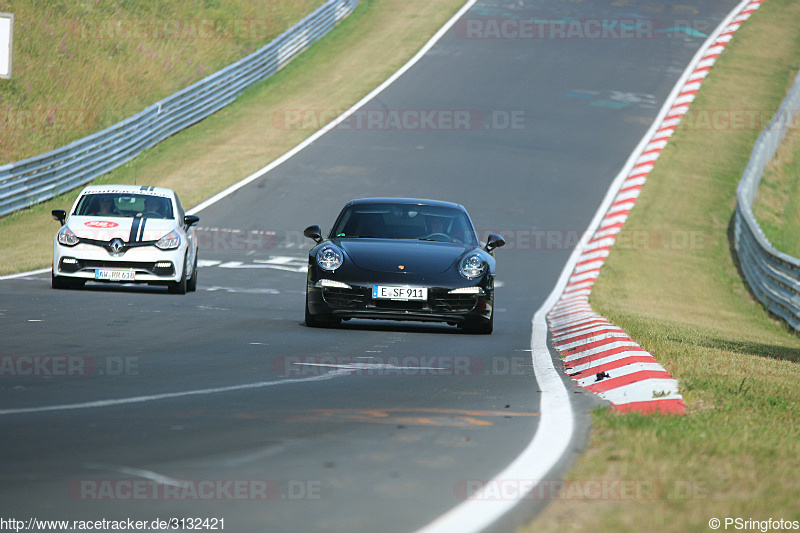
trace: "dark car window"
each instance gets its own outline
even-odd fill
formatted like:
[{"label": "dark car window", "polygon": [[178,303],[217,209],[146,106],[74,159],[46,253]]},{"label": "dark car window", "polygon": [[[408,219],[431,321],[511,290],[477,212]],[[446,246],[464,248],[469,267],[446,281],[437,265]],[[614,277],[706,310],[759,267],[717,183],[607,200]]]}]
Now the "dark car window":
[{"label": "dark car window", "polygon": [[150,218],[174,219],[172,203],[168,197],[149,195],[143,195],[123,193],[94,193],[84,195],[80,200],[75,210],[74,215],[85,216],[128,217],[134,217],[138,214]]},{"label": "dark car window", "polygon": [[460,243],[476,245],[477,241],[472,225],[468,218],[461,210],[439,206],[424,206],[404,204],[358,204],[349,206],[343,211],[331,233],[331,237],[348,238],[416,239]]}]

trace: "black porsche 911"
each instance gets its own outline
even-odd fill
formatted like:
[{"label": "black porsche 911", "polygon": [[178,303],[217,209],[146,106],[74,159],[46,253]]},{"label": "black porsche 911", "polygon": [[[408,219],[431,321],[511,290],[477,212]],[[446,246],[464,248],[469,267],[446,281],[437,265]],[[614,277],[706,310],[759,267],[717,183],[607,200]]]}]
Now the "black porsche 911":
[{"label": "black porsche 911", "polygon": [[323,238],[320,226],[307,227],[303,234],[316,242],[309,255],[305,311],[305,322],[310,327],[333,326],[352,318],[446,322],[470,332],[488,334],[493,331],[495,267],[493,250],[506,244],[500,235],[491,234],[482,248],[474,227],[464,207],[455,203],[427,200],[395,198],[368,198],[349,201],[344,207],[327,238]]}]

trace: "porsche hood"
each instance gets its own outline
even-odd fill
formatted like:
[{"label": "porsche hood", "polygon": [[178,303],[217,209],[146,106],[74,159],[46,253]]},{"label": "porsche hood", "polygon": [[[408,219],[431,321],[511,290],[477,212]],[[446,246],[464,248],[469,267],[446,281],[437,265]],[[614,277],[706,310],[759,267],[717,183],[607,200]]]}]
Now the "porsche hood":
[{"label": "porsche hood", "polygon": [[473,247],[458,244],[438,242],[411,240],[383,239],[338,239],[333,242],[342,249],[357,267],[363,270],[377,272],[400,272],[420,274],[431,273],[441,273],[451,268],[464,253]]}]

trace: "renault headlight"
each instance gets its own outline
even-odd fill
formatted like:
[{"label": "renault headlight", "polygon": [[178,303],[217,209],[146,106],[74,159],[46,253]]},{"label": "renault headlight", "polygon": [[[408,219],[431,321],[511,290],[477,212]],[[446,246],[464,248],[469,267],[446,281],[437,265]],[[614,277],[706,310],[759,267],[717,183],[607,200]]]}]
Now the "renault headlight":
[{"label": "renault headlight", "polygon": [[57,239],[60,244],[66,246],[74,246],[79,243],[79,239],[67,226],[63,226],[59,231],[57,235]]},{"label": "renault headlight", "polygon": [[181,239],[180,235],[177,230],[174,230],[169,233],[158,240],[155,244],[156,247],[162,250],[169,250],[174,249],[179,247],[181,243]]}]

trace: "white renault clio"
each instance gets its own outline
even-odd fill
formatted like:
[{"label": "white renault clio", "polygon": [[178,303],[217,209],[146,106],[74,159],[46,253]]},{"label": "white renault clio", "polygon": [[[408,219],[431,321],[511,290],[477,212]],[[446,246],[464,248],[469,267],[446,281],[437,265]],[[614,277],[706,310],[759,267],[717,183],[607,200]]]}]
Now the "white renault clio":
[{"label": "white renault clio", "polygon": [[129,185],[89,185],[81,191],[69,214],[63,210],[52,210],[52,216],[62,224],[54,239],[52,274],[52,288],[80,288],[87,281],[126,283],[145,283],[153,285],[167,285],[169,292],[181,294],[197,289],[197,244],[194,228],[200,217],[185,214],[177,195],[171,189]]}]

